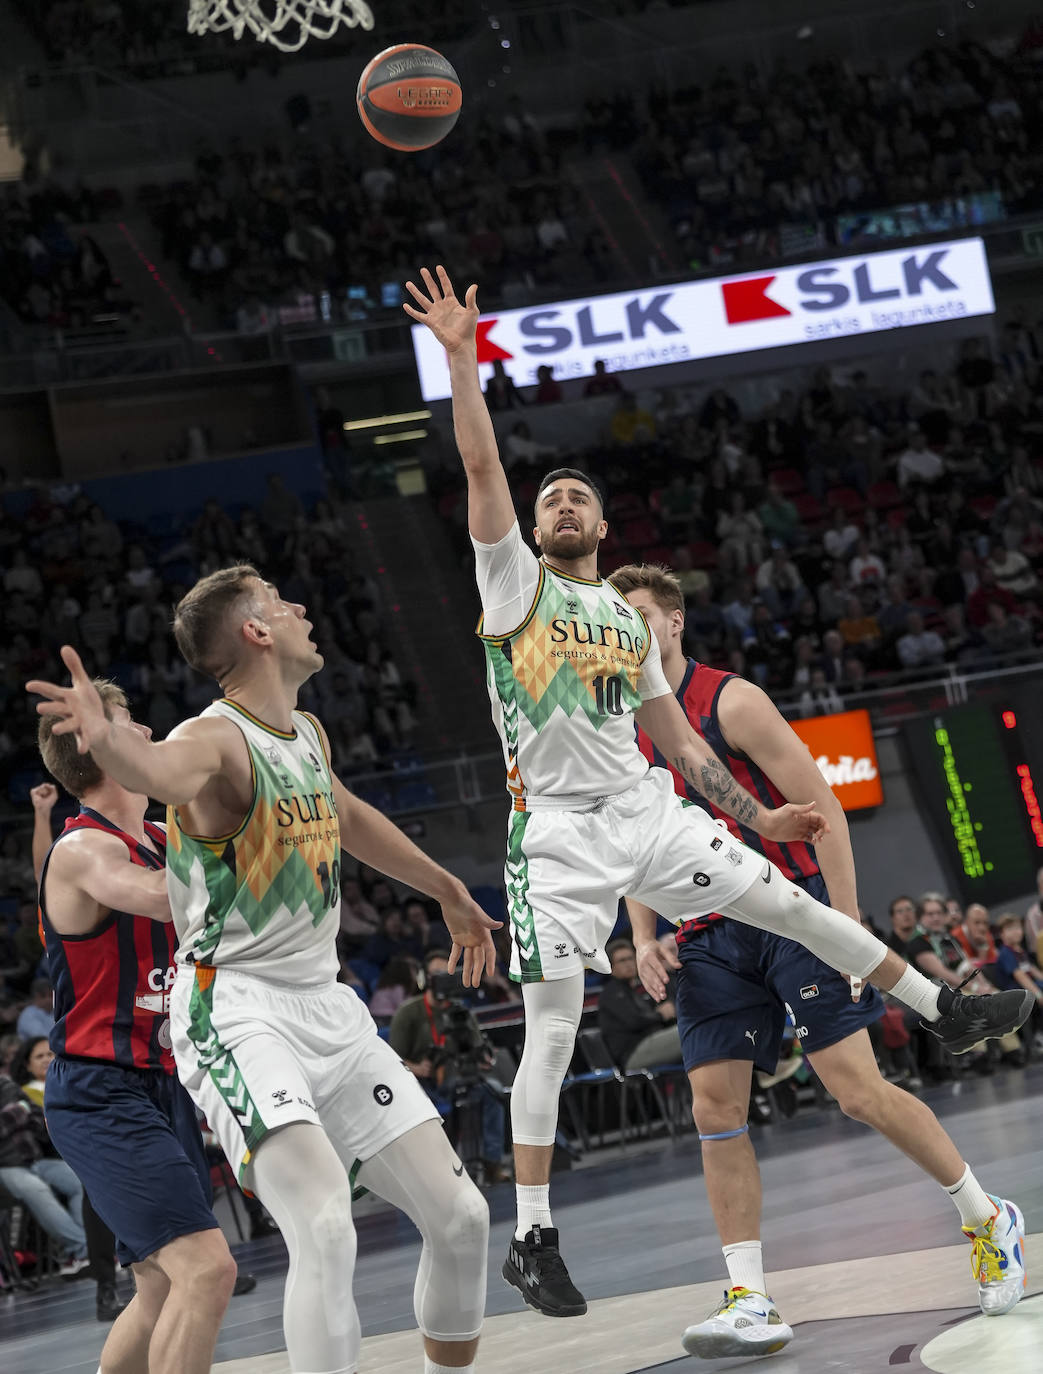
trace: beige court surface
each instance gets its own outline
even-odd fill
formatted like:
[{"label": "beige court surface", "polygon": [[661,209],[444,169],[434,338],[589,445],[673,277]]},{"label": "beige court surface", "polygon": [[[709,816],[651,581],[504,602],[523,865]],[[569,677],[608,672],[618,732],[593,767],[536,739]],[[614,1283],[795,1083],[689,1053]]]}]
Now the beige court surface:
[{"label": "beige court surface", "polygon": [[[697,1361],[686,1359],[678,1341],[683,1328],[704,1316],[720,1296],[721,1283],[713,1282],[593,1301],[585,1318],[552,1320],[527,1311],[494,1316],[486,1321],[478,1364],[481,1374],[518,1374],[528,1370],[575,1374],[627,1374],[681,1359],[689,1368],[753,1368],[754,1361]],[[845,1366],[822,1362],[822,1343],[815,1330],[801,1331],[801,1324],[877,1317],[884,1344],[898,1314],[971,1310],[967,1245],[959,1245],[774,1272],[771,1292],[786,1321],[797,1329],[789,1350],[770,1360],[778,1374],[791,1370],[816,1371]],[[1004,1318],[972,1318],[935,1336],[904,1367],[929,1369],[939,1374],[1024,1374],[1043,1370],[1043,1294],[1027,1298]],[[366,1338],[358,1374],[417,1374],[419,1366],[417,1332],[409,1331]],[[290,1374],[284,1353],[215,1364],[220,1374]],[[1028,1236],[1027,1253],[1043,1254],[1043,1235]],[[886,1356],[882,1364],[851,1364],[853,1370],[887,1368]]]}]

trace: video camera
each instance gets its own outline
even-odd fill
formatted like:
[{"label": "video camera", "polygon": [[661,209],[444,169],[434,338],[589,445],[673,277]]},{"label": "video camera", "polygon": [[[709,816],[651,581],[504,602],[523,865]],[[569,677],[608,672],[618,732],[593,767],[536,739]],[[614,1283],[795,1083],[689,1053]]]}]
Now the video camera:
[{"label": "video camera", "polygon": [[432,976],[429,987],[435,1006],[435,1027],[439,1035],[444,1036],[444,1043],[434,1051],[435,1067],[445,1065],[447,1079],[460,1083],[473,1084],[481,1079],[492,1058],[492,1048],[478,1026],[470,1010],[464,1003],[465,987],[460,974],[439,973]]}]

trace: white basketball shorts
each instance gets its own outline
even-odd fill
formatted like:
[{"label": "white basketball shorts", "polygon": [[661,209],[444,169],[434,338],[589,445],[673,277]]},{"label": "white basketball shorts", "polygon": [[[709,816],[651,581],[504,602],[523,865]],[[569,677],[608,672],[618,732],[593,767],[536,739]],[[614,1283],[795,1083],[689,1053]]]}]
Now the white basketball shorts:
[{"label": "white basketball shorts", "polygon": [[437,1118],[439,1114],[410,1071],[379,1036],[367,1007],[350,988],[337,982],[311,987],[292,986],[230,970],[180,966],[171,992],[170,1007],[173,1048],[179,1075],[224,1151],[242,1185],[250,1187],[252,1157],[267,1135],[290,1122],[307,1121],[321,1125],[349,1172],[421,1122]]},{"label": "white basketball shorts", "polygon": [[677,797],[667,771],[653,767],[637,784],[615,796],[559,806],[541,799],[526,811],[511,812],[505,878],[512,942],[510,976],[518,982],[536,982],[569,976],[585,968],[609,973],[605,946],[615,925],[621,896],[635,897],[674,923],[718,910],[744,893],[763,871],[766,859],[734,838],[722,823],[714,821],[704,810]]}]

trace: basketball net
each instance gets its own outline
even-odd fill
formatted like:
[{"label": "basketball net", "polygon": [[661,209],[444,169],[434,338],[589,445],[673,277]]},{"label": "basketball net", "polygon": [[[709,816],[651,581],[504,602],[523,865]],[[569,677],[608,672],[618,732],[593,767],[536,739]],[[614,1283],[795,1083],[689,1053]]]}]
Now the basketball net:
[{"label": "basketball net", "polygon": [[234,38],[239,39],[247,28],[260,42],[267,42],[283,52],[297,52],[309,38],[328,39],[342,26],[372,29],[374,21],[369,7],[361,0],[189,0],[188,31],[193,34],[231,30]]}]

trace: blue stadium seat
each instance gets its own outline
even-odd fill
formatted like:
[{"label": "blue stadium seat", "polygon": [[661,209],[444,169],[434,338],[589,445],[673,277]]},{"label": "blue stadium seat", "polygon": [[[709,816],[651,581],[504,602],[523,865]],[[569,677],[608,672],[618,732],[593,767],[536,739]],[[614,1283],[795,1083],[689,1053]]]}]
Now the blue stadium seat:
[{"label": "blue stadium seat", "polygon": [[359,958],[348,960],[348,965],[366,988],[367,994],[371,993],[382,971],[381,966],[369,960]]}]

